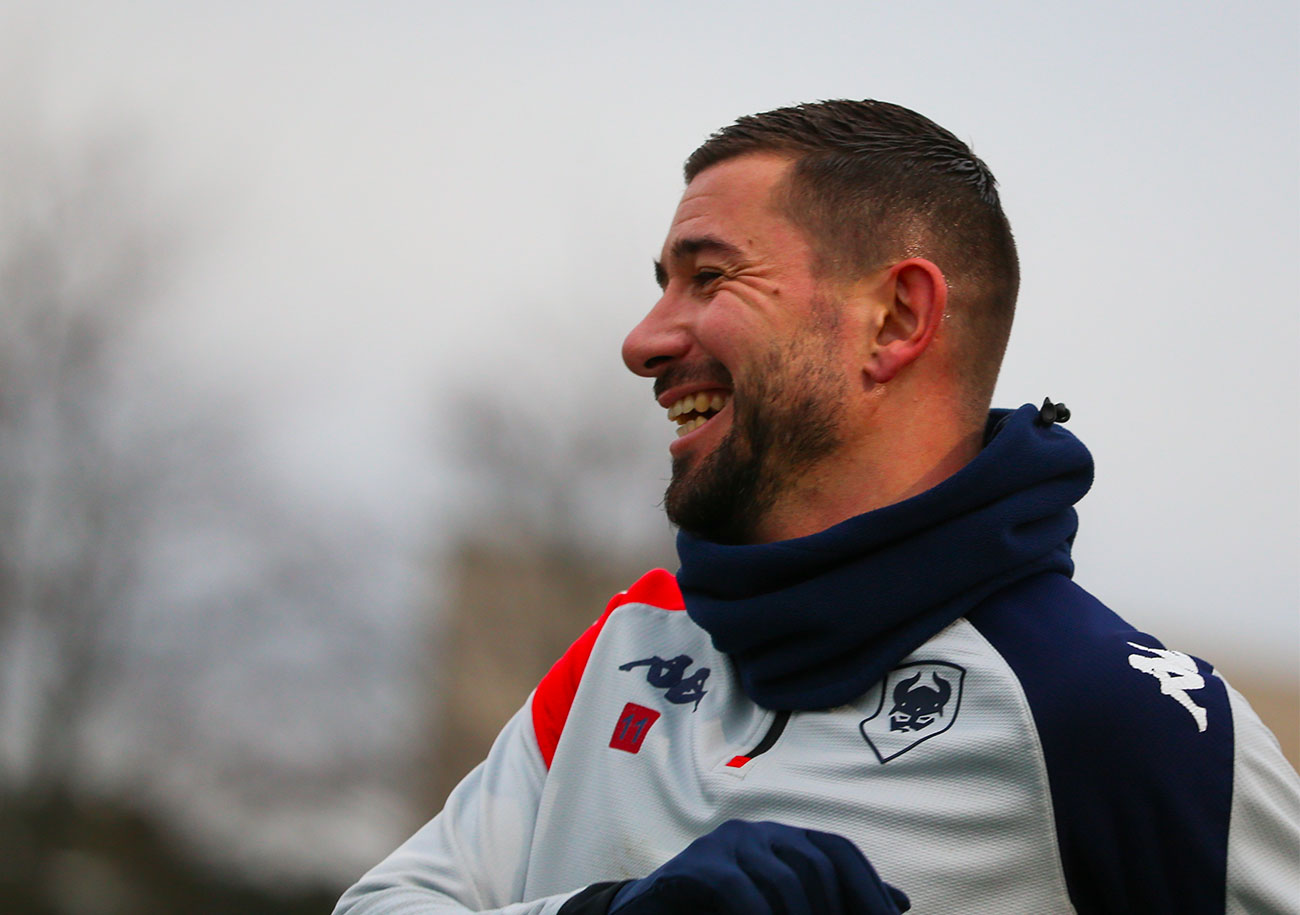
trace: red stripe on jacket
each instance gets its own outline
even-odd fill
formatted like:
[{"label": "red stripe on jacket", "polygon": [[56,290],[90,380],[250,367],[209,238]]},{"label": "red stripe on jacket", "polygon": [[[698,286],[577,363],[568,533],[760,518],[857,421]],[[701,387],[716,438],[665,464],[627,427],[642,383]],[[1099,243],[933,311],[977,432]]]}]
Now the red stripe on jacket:
[{"label": "red stripe on jacket", "polygon": [[533,698],[532,715],[534,730],[545,765],[549,769],[575,695],[596,640],[613,611],[626,604],[647,604],[671,611],[680,611],[686,608],[674,575],[663,569],[655,569],[645,574],[627,590],[614,596],[599,619],[578,638],[540,681]]}]

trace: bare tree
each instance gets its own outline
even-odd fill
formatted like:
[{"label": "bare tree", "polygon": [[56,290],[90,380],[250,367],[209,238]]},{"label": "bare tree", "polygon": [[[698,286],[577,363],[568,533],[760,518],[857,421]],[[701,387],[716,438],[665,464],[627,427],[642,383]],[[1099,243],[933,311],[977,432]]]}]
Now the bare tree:
[{"label": "bare tree", "polygon": [[137,322],[157,301],[157,268],[167,249],[167,228],[141,209],[139,158],[130,135],[94,137],[70,154],[35,142],[39,130],[10,110],[0,127],[0,314],[6,332],[0,338],[0,654],[6,674],[1,695],[6,730],[20,739],[6,747],[13,771],[42,791],[67,783],[77,753],[84,713],[112,667],[110,630],[123,611],[125,596],[135,576],[148,487],[157,469],[141,459],[116,394],[121,348]]},{"label": "bare tree", "polygon": [[[383,848],[357,848],[352,835],[382,832],[373,819],[345,813],[358,794],[399,794],[416,732],[394,725],[408,717],[419,644],[411,640],[401,586],[409,559],[393,531],[339,491],[292,492],[259,455],[252,427],[238,407],[179,377],[160,390],[156,366],[166,361],[142,343],[144,331],[172,305],[169,283],[195,244],[197,213],[159,207],[144,140],[131,130],[85,131],[53,141],[31,109],[0,95],[0,491],[0,807],[13,798],[44,831],[15,845],[38,872],[72,842],[73,807],[107,794],[150,812],[190,839],[190,851],[261,879],[347,877]],[[300,848],[305,822],[315,838],[313,853],[289,862],[287,849]],[[7,867],[0,865],[0,896],[5,892]]]}]

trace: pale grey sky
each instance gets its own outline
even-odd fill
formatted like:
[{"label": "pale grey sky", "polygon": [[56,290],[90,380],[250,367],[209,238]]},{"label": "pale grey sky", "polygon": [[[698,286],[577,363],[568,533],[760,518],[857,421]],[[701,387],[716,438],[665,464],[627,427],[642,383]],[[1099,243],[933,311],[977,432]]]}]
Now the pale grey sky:
[{"label": "pale grey sky", "polygon": [[[679,162],[710,131],[740,114],[818,97],[879,97],[912,106],[965,137],[996,172],[1021,248],[1024,276],[1020,313],[997,401],[1007,406],[1052,395],[1075,410],[1071,425],[1097,457],[1097,484],[1081,506],[1077,578],[1127,617],[1179,648],[1226,662],[1296,667],[1300,644],[1297,357],[1300,329],[1295,289],[1300,135],[1297,7],[1289,0],[1238,4],[806,2],[516,3],[94,3],[13,4],[0,23],[31,49],[39,105],[58,129],[131,118],[149,132],[161,193],[214,217],[217,226],[179,282],[176,316],[155,329],[177,370],[246,399],[268,428],[268,451],[292,479],[340,487],[415,532],[424,513],[455,507],[455,497],[426,465],[429,436],[443,423],[472,420],[438,408],[439,392],[490,389],[531,404],[561,427],[589,407],[654,412],[645,386],[618,363],[619,340],[655,297],[649,266],[680,191]],[[658,481],[650,478],[625,512],[654,528]],[[667,453],[667,423],[645,445]]]}]

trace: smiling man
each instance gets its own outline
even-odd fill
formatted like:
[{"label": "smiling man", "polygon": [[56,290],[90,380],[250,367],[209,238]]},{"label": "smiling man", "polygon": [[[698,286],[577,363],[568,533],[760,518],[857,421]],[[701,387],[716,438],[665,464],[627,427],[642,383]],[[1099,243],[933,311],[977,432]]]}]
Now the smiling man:
[{"label": "smiling man", "polygon": [[[766,542],[811,534],[844,519],[922,491],[962,467],[980,448],[992,385],[1010,327],[1018,275],[1010,231],[991,192],[992,176],[978,174],[988,192],[954,183],[944,171],[912,178],[909,199],[885,220],[876,200],[900,196],[900,174],[926,167],[923,155],[913,148],[894,152],[894,169],[881,168],[882,153],[860,163],[850,189],[841,175],[823,190],[803,173],[826,165],[809,150],[798,160],[801,124],[774,150],[767,135],[750,146],[727,134],[693,156],[687,168],[689,182],[655,273],[665,295],[624,344],[624,357],[631,371],[655,377],[655,395],[680,425],[666,505],[670,519],[686,530],[719,542]],[[946,278],[935,261],[954,262],[947,249],[960,251],[962,262],[983,254],[978,270],[996,275],[996,282],[981,281],[970,268]],[[868,236],[845,228],[840,208],[852,206],[855,192],[865,221],[881,225]],[[931,155],[948,167],[960,148],[937,134]],[[945,233],[936,236],[920,226],[919,210],[930,212]],[[952,296],[953,317],[940,335],[951,283],[963,292]],[[902,372],[924,352],[925,371]],[[969,341],[990,322],[997,330]]]},{"label": "smiling man", "polygon": [[623,344],[628,368],[654,381],[654,397],[677,427],[665,509],[679,528],[679,572],[652,571],[621,595],[556,664],[438,816],[345,894],[337,912],[611,915],[898,913],[1300,912],[1300,782],[1248,705],[1205,664],[1135,630],[1072,582],[1075,505],[1092,483],[1092,457],[1060,424],[1069,417],[1062,404],[988,409],[1014,309],[1019,274],[1013,241],[989,169],[949,132],[905,107],[836,100],[749,116],[712,136],[686,163],[687,186],[655,268],[662,296]]}]

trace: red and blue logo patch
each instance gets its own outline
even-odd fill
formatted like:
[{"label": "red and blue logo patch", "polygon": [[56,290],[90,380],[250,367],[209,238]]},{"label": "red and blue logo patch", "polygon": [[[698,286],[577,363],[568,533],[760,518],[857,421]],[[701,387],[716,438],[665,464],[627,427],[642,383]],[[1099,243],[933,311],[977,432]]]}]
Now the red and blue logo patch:
[{"label": "red and blue logo patch", "polygon": [[618,720],[609,744],[611,748],[622,750],[634,754],[639,752],[643,742],[651,727],[660,716],[660,712],[628,701]]}]

